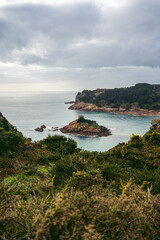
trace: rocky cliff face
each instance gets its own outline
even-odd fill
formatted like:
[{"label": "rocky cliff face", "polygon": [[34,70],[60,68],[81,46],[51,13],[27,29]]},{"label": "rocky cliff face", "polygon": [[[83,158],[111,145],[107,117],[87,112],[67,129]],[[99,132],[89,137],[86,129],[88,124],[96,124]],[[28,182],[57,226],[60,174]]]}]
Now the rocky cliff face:
[{"label": "rocky cliff face", "polygon": [[79,122],[79,120],[76,120],[70,123],[66,126],[60,129],[61,132],[64,133],[69,133],[78,135],[87,136],[95,136],[99,137],[103,136],[107,136],[111,135],[111,133],[109,129],[103,126],[99,126],[96,122],[84,119],[84,122],[83,120]]},{"label": "rocky cliff face", "polygon": [[138,116],[160,116],[160,110],[150,110],[138,108],[134,107],[129,110],[126,110],[128,109],[122,107],[116,108],[103,106],[99,107],[94,104],[90,103],[78,102],[69,107],[70,110],[86,111],[97,112],[109,112],[119,114],[137,115]]}]

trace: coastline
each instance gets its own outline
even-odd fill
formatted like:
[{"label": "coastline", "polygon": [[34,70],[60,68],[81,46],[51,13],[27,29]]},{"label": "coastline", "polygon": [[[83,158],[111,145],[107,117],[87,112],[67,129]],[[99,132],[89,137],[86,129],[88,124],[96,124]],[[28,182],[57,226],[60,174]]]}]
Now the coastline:
[{"label": "coastline", "polygon": [[101,107],[97,107],[96,105],[88,103],[80,102],[74,104],[69,107],[70,110],[86,111],[95,112],[104,112],[108,113],[123,114],[139,116],[160,116],[160,110],[149,110],[137,108],[132,109],[128,110],[125,109],[120,107],[119,109],[117,108]]}]

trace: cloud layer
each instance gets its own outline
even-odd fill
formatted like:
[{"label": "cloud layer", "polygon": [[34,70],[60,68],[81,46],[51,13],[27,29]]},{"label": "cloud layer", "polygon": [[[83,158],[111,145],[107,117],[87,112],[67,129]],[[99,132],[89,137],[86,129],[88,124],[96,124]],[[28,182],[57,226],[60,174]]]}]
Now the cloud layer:
[{"label": "cloud layer", "polygon": [[[74,85],[77,90],[81,88],[80,84],[89,89],[90,83],[94,87],[98,87],[98,83],[103,87],[107,87],[113,84],[113,87],[121,85],[124,77],[126,85],[131,85],[138,81],[158,82],[157,70],[160,66],[159,58],[160,52],[160,32],[159,28],[160,18],[160,2],[157,0],[124,0],[120,1],[116,0],[100,0],[76,1],[69,0],[53,1],[49,0],[45,1],[37,0],[26,0],[20,1],[16,0],[8,1],[7,2],[2,0],[0,4],[0,51],[1,73],[0,84],[19,83],[31,84],[30,78],[35,84],[58,84],[62,81],[66,87],[66,83]],[[155,76],[149,80],[145,73],[143,74],[139,72],[141,66],[141,71],[148,68],[151,76]],[[28,71],[29,78],[20,78],[18,69],[20,65],[22,75]],[[46,73],[39,78],[37,74],[37,68]],[[56,90],[63,88],[61,84]],[[6,75],[6,69],[10,69]],[[12,75],[13,68],[15,71]]]}]

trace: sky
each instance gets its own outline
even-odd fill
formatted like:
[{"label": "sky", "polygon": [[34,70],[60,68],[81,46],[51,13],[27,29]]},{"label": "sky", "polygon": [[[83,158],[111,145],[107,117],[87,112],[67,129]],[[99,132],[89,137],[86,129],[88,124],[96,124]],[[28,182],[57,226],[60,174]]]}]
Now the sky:
[{"label": "sky", "polygon": [[80,91],[84,89],[109,88],[133,86],[137,83],[143,82],[156,84],[160,84],[160,0],[0,0],[0,91]]}]

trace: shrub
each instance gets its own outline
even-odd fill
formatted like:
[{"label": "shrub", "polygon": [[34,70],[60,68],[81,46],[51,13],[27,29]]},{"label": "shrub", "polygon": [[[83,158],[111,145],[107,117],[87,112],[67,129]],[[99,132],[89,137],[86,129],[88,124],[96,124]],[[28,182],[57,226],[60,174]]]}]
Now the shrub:
[{"label": "shrub", "polygon": [[35,176],[28,177],[23,175],[18,175],[14,176],[11,176],[4,179],[2,183],[3,187],[7,190],[8,188],[8,193],[11,195],[15,195],[19,194],[26,195],[31,192],[30,186],[33,184],[34,185],[36,185],[37,181],[37,177]]},{"label": "shrub", "polygon": [[147,133],[145,136],[145,140],[149,143],[151,144],[160,146],[160,133],[158,132],[153,132],[151,133]]},{"label": "shrub", "polygon": [[75,166],[74,166],[72,158],[68,157],[69,158],[61,158],[61,160],[57,161],[53,166],[51,170],[51,175],[54,176],[55,176],[54,185],[57,186],[64,185],[69,177],[72,176],[73,171],[75,170]]},{"label": "shrub", "polygon": [[0,135],[0,154],[3,154],[9,152],[7,151],[14,152],[22,151],[25,146],[24,143],[25,145],[26,140],[21,133],[14,131],[10,132],[2,132]]},{"label": "shrub", "polygon": [[77,121],[77,123],[88,123],[89,125],[93,125],[94,124],[96,126],[99,124],[95,123],[97,122],[92,120],[86,119],[83,117],[85,116],[80,116]]},{"label": "shrub", "polygon": [[131,137],[129,142],[128,143],[129,148],[130,147],[137,148],[142,148],[143,144],[142,141],[142,137],[140,135],[136,135],[134,133]]},{"label": "shrub", "polygon": [[73,188],[80,189],[82,191],[84,191],[85,188],[88,188],[92,186],[93,185],[99,184],[103,182],[102,177],[99,170],[98,169],[94,169],[92,170],[85,172],[87,171],[81,171],[73,172],[73,175],[69,181],[69,185],[75,187]]},{"label": "shrub", "polygon": [[126,240],[129,239],[141,239],[146,240],[154,238],[158,240],[159,236],[159,231],[160,225],[159,220],[160,200],[158,196],[152,196],[149,189],[146,193],[143,189],[143,185],[139,187],[133,184],[129,183],[126,185],[122,185],[122,193],[118,198],[111,192],[106,189],[102,189],[101,187],[94,186],[83,193],[80,191],[74,191],[71,189],[64,188],[54,199],[55,208],[48,209],[43,217],[41,217],[35,222],[36,230],[36,239],[72,239],[76,240],[83,239],[101,239],[108,240],[113,239],[117,240],[122,239]]},{"label": "shrub", "polygon": [[58,135],[54,135],[56,136],[49,136],[45,139],[39,142],[39,146],[42,148],[44,144],[46,146],[47,150],[58,153],[63,154],[72,154],[77,151],[78,151],[77,147],[77,143],[72,139],[67,139],[66,137]]}]

